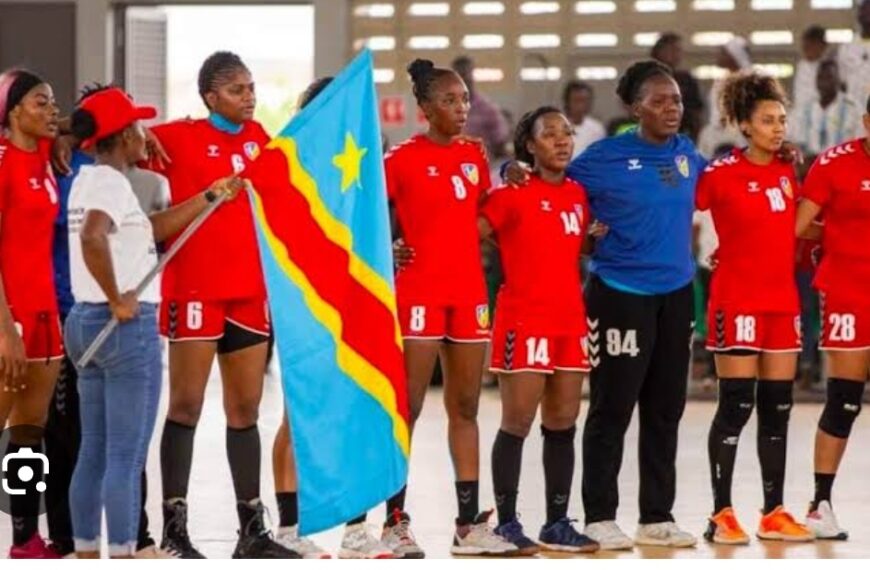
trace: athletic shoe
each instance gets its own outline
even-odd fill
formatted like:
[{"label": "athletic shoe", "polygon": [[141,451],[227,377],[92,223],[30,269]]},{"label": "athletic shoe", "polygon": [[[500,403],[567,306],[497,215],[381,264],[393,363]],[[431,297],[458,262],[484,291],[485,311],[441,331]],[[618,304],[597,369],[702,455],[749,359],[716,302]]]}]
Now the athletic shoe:
[{"label": "athletic shoe", "polygon": [[516,518],[495,528],[494,533],[503,538],[508,542],[516,546],[517,550],[513,555],[516,556],[534,556],[540,552],[540,546],[534,541],[525,535],[522,525]]},{"label": "athletic shoe", "polygon": [[164,530],[160,548],[172,558],[183,559],[202,559],[206,558],[192,544],[187,529],[187,502],[183,499],[174,499],[163,503]]},{"label": "athletic shoe", "polygon": [[584,534],[598,543],[601,550],[631,550],[634,545],[634,541],[619,528],[615,521],[602,521],[589,524],[587,524],[584,530]]},{"label": "athletic shoe", "polygon": [[704,533],[704,537],[707,541],[718,544],[731,545],[744,545],[750,543],[750,538],[740,525],[736,517],[732,507],[725,507],[713,516],[709,518],[707,530]]},{"label": "athletic shoe", "polygon": [[338,557],[342,559],[390,559],[394,558],[393,550],[388,546],[371,534],[369,527],[364,521],[358,524],[346,525]]},{"label": "athletic shoe", "polygon": [[542,526],[539,536],[539,542],[545,550],[562,552],[581,553],[591,553],[599,550],[600,546],[597,542],[584,535],[577,532],[572,523],[577,521],[567,518],[563,518],[551,524]]},{"label": "athletic shoe", "polygon": [[639,545],[654,546],[663,546],[681,548],[686,548],[695,546],[697,542],[696,537],[691,534],[679,528],[673,521],[647,524],[639,524],[635,537],[635,543]]},{"label": "athletic shoe", "polygon": [[392,550],[395,558],[400,559],[421,559],[425,558],[425,553],[417,543],[415,538],[410,528],[410,518],[408,514],[396,509],[384,526],[381,538],[381,542]]},{"label": "athletic shoe", "polygon": [[814,537],[813,533],[804,525],[797,522],[791,514],[789,513],[780,505],[768,514],[762,516],[757,533],[758,538],[769,540],[775,540],[791,542],[805,542],[812,541]]},{"label": "athletic shoe", "polygon": [[232,555],[232,559],[299,559],[303,557],[298,552],[280,544],[273,539],[264,521],[265,515],[265,506],[257,499],[248,503],[238,503],[239,508],[253,511],[245,527],[240,530],[237,545]]},{"label": "athletic shoe", "polygon": [[277,532],[275,540],[279,544],[290,550],[297,552],[305,559],[330,559],[331,555],[324,550],[311,540],[306,537],[300,537],[298,533],[298,524],[290,527],[281,527]]},{"label": "athletic shoe", "polygon": [[46,543],[37,531],[28,541],[21,545],[17,546],[13,545],[10,549],[8,558],[12,559],[61,559],[62,557]]},{"label": "athletic shoe", "polygon": [[500,536],[494,533],[488,521],[493,511],[479,513],[472,523],[460,525],[458,521],[450,554],[464,556],[515,556],[519,553],[517,547]]},{"label": "athletic shoe", "polygon": [[847,540],[849,536],[848,532],[840,527],[829,501],[821,501],[815,510],[810,504],[810,511],[806,518],[806,525],[817,539],[836,540]]}]

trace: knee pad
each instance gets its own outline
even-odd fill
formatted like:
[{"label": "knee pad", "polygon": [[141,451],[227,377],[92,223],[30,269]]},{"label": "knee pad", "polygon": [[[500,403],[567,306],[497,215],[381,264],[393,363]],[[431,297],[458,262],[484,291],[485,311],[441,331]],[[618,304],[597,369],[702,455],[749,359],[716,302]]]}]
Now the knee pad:
[{"label": "knee pad", "polygon": [[759,433],[773,435],[782,435],[787,433],[790,414],[793,402],[793,383],[789,381],[779,381],[759,380],[757,390],[757,405]]},{"label": "knee pad", "polygon": [[753,410],[755,397],[755,387],[756,383],[754,379],[720,379],[719,386],[719,402],[713,422],[717,428],[727,435],[739,435],[751,416]]},{"label": "knee pad", "polygon": [[861,410],[865,383],[835,378],[830,378],[827,385],[827,400],[818,425],[821,430],[830,435],[844,439],[849,437],[854,422]]}]

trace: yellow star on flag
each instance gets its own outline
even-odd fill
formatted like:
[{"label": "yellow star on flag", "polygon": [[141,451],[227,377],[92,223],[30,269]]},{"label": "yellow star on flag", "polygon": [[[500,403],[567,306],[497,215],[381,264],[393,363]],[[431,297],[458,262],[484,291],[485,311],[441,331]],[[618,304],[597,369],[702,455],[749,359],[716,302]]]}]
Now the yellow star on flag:
[{"label": "yellow star on flag", "polygon": [[352,135],[348,132],[345,138],[345,144],[344,149],[341,153],[334,156],[332,162],[342,173],[341,191],[346,192],[355,183],[359,186],[360,169],[361,161],[367,152],[367,148],[359,148],[356,143]]}]

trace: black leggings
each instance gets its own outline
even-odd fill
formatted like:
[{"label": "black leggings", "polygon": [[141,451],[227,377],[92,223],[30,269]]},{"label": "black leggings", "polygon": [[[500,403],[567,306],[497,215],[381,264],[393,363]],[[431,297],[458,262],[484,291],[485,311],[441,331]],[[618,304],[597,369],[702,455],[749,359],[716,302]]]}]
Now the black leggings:
[{"label": "black leggings", "polygon": [[583,436],[583,471],[582,492],[587,524],[615,519],[619,498],[617,480],[622,461],[624,438],[636,404],[639,408],[640,522],[646,524],[673,520],[671,513],[675,497],[677,440],[679,423],[685,407],[689,363],[693,329],[693,292],[691,284],[671,293],[659,295],[638,295],[621,292],[606,285],[600,278],[593,276],[586,290],[589,325],[589,352],[591,365],[589,410]]}]

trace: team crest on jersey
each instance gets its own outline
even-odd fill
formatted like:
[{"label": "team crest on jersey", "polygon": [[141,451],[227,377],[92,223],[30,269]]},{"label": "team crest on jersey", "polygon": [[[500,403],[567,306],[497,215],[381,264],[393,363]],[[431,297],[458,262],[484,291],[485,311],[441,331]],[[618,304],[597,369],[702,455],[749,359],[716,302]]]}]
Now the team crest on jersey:
[{"label": "team crest on jersey", "polygon": [[476,306],[476,315],[477,321],[479,328],[484,329],[488,329],[490,324],[489,309],[488,305],[484,304]]},{"label": "team crest on jersey", "polygon": [[479,170],[476,164],[470,163],[463,163],[461,166],[462,173],[471,183],[475,185],[479,184]]},{"label": "team crest on jersey", "polygon": [[783,176],[780,180],[780,185],[783,192],[788,198],[793,198],[793,191],[792,186],[788,177]]},{"label": "team crest on jersey", "polygon": [[258,144],[254,141],[250,141],[245,143],[243,147],[245,155],[247,156],[249,160],[255,160],[259,156],[260,152],[260,148]]},{"label": "team crest on jersey", "polygon": [[689,162],[688,158],[684,155],[678,155],[675,160],[678,170],[684,178],[689,178],[690,174],[690,169]]}]

